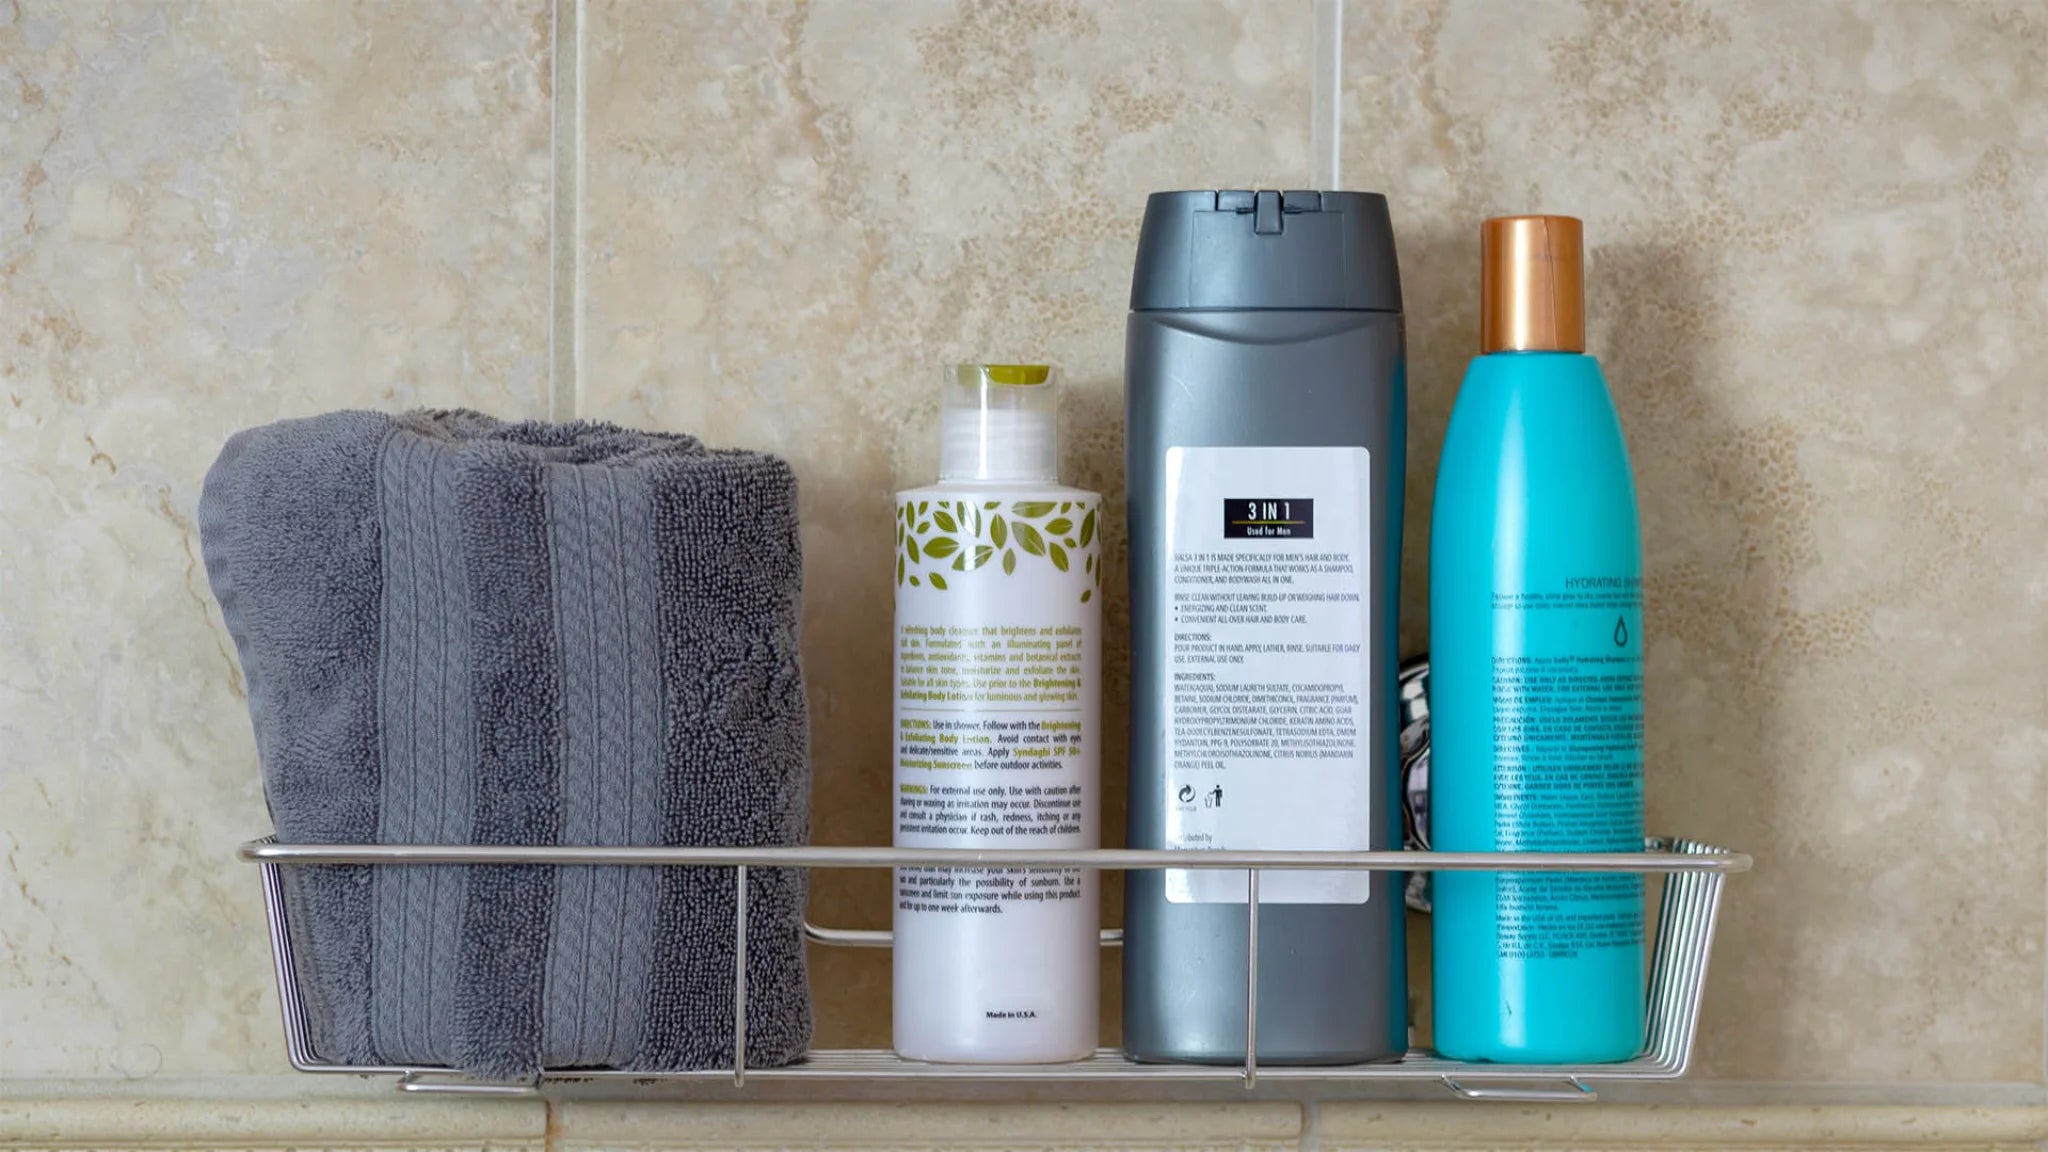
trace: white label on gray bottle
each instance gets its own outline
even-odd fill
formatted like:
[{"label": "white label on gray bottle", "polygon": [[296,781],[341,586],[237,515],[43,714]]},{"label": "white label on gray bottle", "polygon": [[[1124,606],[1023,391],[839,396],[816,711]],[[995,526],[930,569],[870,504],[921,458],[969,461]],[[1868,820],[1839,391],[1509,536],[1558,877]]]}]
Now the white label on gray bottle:
[{"label": "white label on gray bottle", "polygon": [[[1368,848],[1371,822],[1369,708],[1369,453],[1362,448],[1175,447],[1167,451],[1163,571],[1170,574],[1161,666],[1171,670],[1165,707],[1165,846],[1170,849],[1362,851]],[[1371,880],[1364,872],[1269,871],[1261,875],[1261,903],[1365,903]],[[1243,872],[1183,869],[1166,871],[1166,896],[1175,903],[1244,903],[1247,883]]]}]

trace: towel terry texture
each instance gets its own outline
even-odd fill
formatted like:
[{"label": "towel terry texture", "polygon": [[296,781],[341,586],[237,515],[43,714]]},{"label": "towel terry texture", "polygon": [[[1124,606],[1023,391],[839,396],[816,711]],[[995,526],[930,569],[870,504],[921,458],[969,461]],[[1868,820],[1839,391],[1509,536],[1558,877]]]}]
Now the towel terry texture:
[{"label": "towel terry texture", "polygon": [[[780,459],[595,423],[504,423],[473,412],[343,413],[271,424],[234,435],[207,476],[199,516],[207,572],[242,662],[266,792],[278,834],[285,842],[791,846],[807,840],[809,778],[805,705],[797,649],[801,578],[794,475]],[[580,1066],[662,1071],[725,1065],[733,1059],[735,880],[730,869],[387,865],[287,867],[285,896],[298,977],[315,1053],[331,1063],[448,1066],[500,1080]],[[747,1063],[769,1067],[801,1056],[812,1030],[801,927],[806,885],[800,870],[750,870],[747,918]]]}]

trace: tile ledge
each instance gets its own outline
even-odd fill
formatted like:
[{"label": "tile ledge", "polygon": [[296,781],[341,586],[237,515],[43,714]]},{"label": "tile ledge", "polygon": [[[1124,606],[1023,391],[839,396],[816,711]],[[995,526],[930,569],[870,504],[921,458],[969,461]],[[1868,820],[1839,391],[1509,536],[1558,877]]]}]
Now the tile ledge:
[{"label": "tile ledge", "polygon": [[911,1149],[1044,1150],[1202,1149],[1291,1152],[1301,1144],[1304,1109],[1297,1103],[1260,1101],[971,1103],[783,1103],[777,1104],[622,1102],[570,1101],[559,1107],[560,1148],[576,1152],[659,1152],[666,1149]]},{"label": "tile ledge", "polygon": [[295,1099],[233,1094],[128,1095],[109,1084],[101,1096],[73,1090],[47,1096],[0,1095],[0,1150],[15,1152],[50,1149],[415,1149],[435,1152],[546,1147],[549,1110],[542,1101],[462,1101],[446,1099],[355,1098],[345,1095],[312,1095]]},{"label": "tile ledge", "polygon": [[493,1149],[546,1149],[550,1152],[655,1152],[666,1149],[1225,1149],[1281,1152],[1305,1145],[1324,1152],[1396,1148],[1421,1152],[1590,1149],[1992,1149],[2040,1148],[2048,1142],[2048,1106],[1852,1104],[1603,1104],[1546,1108],[1474,1103],[1329,1102],[1312,1106],[1304,1133],[1301,1109],[1292,1103],[881,1104],[869,1103],[734,1104],[559,1102],[553,1112],[541,1101],[420,1099],[328,1091],[284,1095],[285,1082],[205,1091],[202,1085],[49,1084],[41,1094],[21,1082],[0,1086],[0,1151],[365,1149],[446,1152]]},{"label": "tile ledge", "polygon": [[1748,1150],[1789,1148],[1854,1149],[1909,1148],[1948,1149],[2036,1148],[2048,1141],[2048,1107],[1869,1104],[1791,1105],[1693,1104],[1606,1104],[1541,1107],[1499,1105],[1330,1103],[1319,1107],[1315,1127],[1322,1152],[1393,1146],[1409,1149],[1590,1148],[1729,1149]]}]

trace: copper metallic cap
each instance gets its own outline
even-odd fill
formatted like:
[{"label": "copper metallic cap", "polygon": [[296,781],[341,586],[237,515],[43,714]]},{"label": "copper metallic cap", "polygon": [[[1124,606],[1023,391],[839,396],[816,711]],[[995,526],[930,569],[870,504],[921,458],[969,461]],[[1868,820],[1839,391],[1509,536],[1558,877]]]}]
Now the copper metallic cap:
[{"label": "copper metallic cap", "polygon": [[1535,215],[1492,218],[1482,223],[1482,355],[1506,350],[1583,352],[1585,347],[1582,223],[1576,217]]}]

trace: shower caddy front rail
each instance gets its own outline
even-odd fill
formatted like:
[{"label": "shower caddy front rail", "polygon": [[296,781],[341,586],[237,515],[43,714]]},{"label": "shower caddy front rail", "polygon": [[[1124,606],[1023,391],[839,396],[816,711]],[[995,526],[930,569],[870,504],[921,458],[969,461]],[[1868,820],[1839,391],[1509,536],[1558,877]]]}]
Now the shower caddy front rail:
[{"label": "shower caddy front rail", "polygon": [[[601,1081],[747,1084],[754,1080],[870,1084],[904,1081],[1061,1084],[1090,1082],[1159,1083],[1238,1081],[1248,1090],[1266,1081],[1331,1085],[1373,1081],[1434,1081],[1463,1098],[1575,1103],[1596,1099],[1595,1082],[1670,1080],[1684,1075],[1693,1048],[1715,924],[1726,877],[1750,869],[1750,856],[1686,840],[1651,840],[1642,853],[1525,853],[1094,850],[983,850],[857,847],[605,847],[331,844],[281,844],[269,838],[242,845],[238,857],[260,865],[290,1061],[303,1072],[396,1076],[403,1092],[533,1096],[546,1084]],[[1216,869],[1244,872],[1247,899],[1245,1057],[1241,1065],[1138,1064],[1107,1048],[1085,1061],[1061,1064],[929,1064],[906,1061],[885,1050],[816,1050],[786,1068],[747,1068],[746,930],[749,870],[759,868],[907,869]],[[492,1084],[443,1067],[331,1064],[313,1053],[286,918],[280,869],[305,865],[509,865],[732,868],[735,874],[734,1061],[730,1068],[661,1072],[585,1069],[545,1071],[532,1082]],[[1646,1049],[1628,1062],[1582,1065],[1504,1065],[1451,1061],[1419,1049],[1397,1062],[1339,1066],[1261,1066],[1257,1057],[1260,876],[1266,871],[1637,873],[1664,877],[1649,984]],[[889,948],[891,932],[823,927],[805,922],[805,936],[814,943],[839,947]],[[1102,944],[1120,946],[1121,932],[1104,930]]]}]

